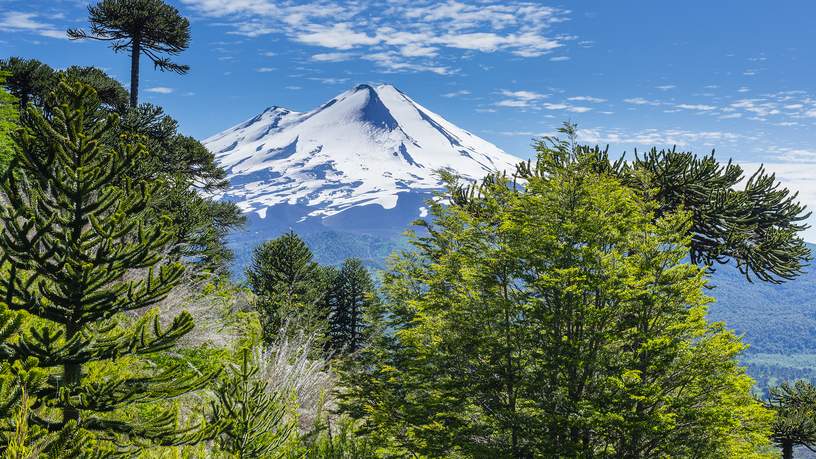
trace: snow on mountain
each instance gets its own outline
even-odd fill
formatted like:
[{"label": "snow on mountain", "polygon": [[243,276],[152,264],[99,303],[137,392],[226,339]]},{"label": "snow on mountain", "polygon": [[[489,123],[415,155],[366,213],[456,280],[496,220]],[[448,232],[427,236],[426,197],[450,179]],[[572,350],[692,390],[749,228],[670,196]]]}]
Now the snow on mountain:
[{"label": "snow on mountain", "polygon": [[378,205],[382,209],[394,209],[398,204],[413,207],[413,218],[420,216],[422,202],[407,195],[425,195],[441,186],[436,170],[448,169],[463,177],[476,180],[493,171],[512,170],[521,159],[504,152],[494,145],[450,123],[390,85],[360,85],[341,94],[313,111],[301,113],[278,107],[271,107],[249,120],[205,140],[205,145],[227,171],[232,187],[219,198],[235,201],[244,212],[253,213],[262,220],[266,218],[270,209],[277,209],[278,216],[282,206],[295,206],[285,212],[289,218],[322,220],[361,206]]}]

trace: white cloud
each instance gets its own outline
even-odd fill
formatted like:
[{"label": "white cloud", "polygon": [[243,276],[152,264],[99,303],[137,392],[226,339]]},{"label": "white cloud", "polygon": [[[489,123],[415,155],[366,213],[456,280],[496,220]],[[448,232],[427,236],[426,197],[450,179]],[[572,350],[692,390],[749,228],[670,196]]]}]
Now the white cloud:
[{"label": "white cloud", "polygon": [[380,39],[374,36],[370,36],[363,32],[356,32],[350,23],[338,23],[331,26],[315,25],[311,25],[307,27],[309,31],[296,34],[294,38],[301,43],[335,49],[342,50],[348,50],[361,45],[374,45],[380,43]]},{"label": "white cloud", "polygon": [[146,92],[154,93],[159,94],[170,94],[174,92],[174,89],[168,87],[159,86],[155,87],[151,87],[146,89]]},{"label": "white cloud", "polygon": [[387,72],[429,72],[444,75],[455,73],[455,71],[449,68],[444,66],[422,63],[407,60],[397,52],[389,51],[391,52],[379,52],[363,56],[363,59],[372,61]]},{"label": "white cloud", "polygon": [[499,101],[494,105],[502,107],[521,108],[531,107],[535,101],[548,97],[548,95],[546,95],[530,91],[521,90],[517,91],[501,90],[500,94],[506,98]]},{"label": "white cloud", "polygon": [[699,104],[679,104],[674,107],[685,110],[704,111],[708,111],[715,110],[717,107],[711,105]]},{"label": "white cloud", "polygon": [[[353,56],[342,56],[369,60],[392,72],[428,72],[450,74],[456,71],[438,61],[441,49],[487,53],[504,52],[523,57],[538,57],[563,47],[575,37],[551,32],[554,26],[566,20],[570,11],[549,7],[525,0],[481,0],[477,2],[420,0],[409,2],[391,0],[373,9],[369,3],[352,0],[308,0],[304,2],[283,2],[272,0],[180,0],[204,16],[232,26],[232,33],[252,37],[270,34],[281,34],[291,40],[332,51],[314,54],[316,61],[333,61],[334,51],[358,50]],[[567,60],[566,55],[552,60]]]},{"label": "white cloud", "polygon": [[570,57],[566,56],[557,56],[555,57],[551,57],[549,60],[553,62],[558,62],[569,61],[570,59]]},{"label": "white cloud", "polygon": [[749,137],[739,134],[721,131],[696,131],[680,129],[644,129],[631,131],[612,128],[580,128],[578,132],[579,141],[594,144],[611,144],[621,149],[632,147],[647,148],[654,146],[661,148],[670,147],[674,145],[682,147],[710,148],[725,144],[729,144],[750,139]]},{"label": "white cloud", "polygon": [[647,105],[658,106],[662,104],[661,102],[653,100],[646,99],[641,97],[636,97],[632,98],[623,99],[625,103],[636,105]]},{"label": "white cloud", "polygon": [[462,96],[470,95],[472,93],[468,90],[458,90],[460,91],[455,91],[447,93],[442,95],[442,97],[449,98],[454,98]]},{"label": "white cloud", "polygon": [[49,23],[41,22],[36,19],[39,15],[35,13],[31,13],[15,11],[9,11],[4,14],[0,20],[0,31],[11,32],[31,32],[49,38],[68,39],[66,32]]},{"label": "white cloud", "polygon": [[261,67],[256,69],[256,71],[260,73],[270,73],[275,71],[277,69],[273,67]]},{"label": "white cloud", "polygon": [[567,101],[568,100],[573,101],[583,101],[593,103],[601,103],[606,102],[606,99],[588,96],[574,96],[572,97],[568,97]]},{"label": "white cloud", "polygon": [[666,91],[677,88],[676,87],[676,85],[660,85],[662,86],[658,86],[655,88],[662,91]]},{"label": "white cloud", "polygon": [[[564,102],[544,102],[543,100],[551,95],[522,90],[517,91],[501,90],[500,93],[505,98],[495,103],[496,107],[519,108],[539,110],[567,111],[575,113],[584,113],[592,110],[592,107],[577,106]],[[602,101],[602,99],[597,99],[585,96],[576,96],[567,100],[578,101]]]},{"label": "white cloud", "polygon": [[333,53],[321,53],[315,54],[311,56],[312,60],[320,62],[339,62],[346,61],[352,58],[353,54],[349,53],[335,52]]},{"label": "white cloud", "polygon": [[314,81],[317,81],[324,84],[333,85],[344,84],[350,79],[346,78],[340,78],[320,77],[311,77],[307,79]]}]

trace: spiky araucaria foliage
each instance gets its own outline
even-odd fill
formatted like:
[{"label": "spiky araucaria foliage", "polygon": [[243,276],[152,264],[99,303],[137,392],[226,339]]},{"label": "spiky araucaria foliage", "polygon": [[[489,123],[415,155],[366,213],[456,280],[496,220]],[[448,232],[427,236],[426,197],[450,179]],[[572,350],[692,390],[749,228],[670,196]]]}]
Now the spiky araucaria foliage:
[{"label": "spiky araucaria foliage", "polygon": [[277,392],[270,390],[268,381],[262,377],[258,363],[260,353],[244,349],[240,363],[229,367],[216,392],[217,400],[212,403],[213,418],[217,420],[226,420],[225,426],[217,438],[220,448],[241,459],[264,457],[273,457],[284,444],[289,438],[293,430],[294,424],[285,420],[286,410],[285,399]]},{"label": "spiky araucaria foliage", "polygon": [[768,406],[776,411],[776,417],[773,426],[772,438],[776,444],[782,448],[784,459],[793,458],[793,447],[802,446],[816,452],[816,387],[806,381],[800,380],[793,383],[785,382],[778,386],[771,388],[768,401]]},{"label": "spiky araucaria foliage", "polygon": [[522,163],[517,173],[523,179],[545,176],[575,158],[581,158],[598,172],[612,175],[658,204],[657,217],[680,210],[689,211],[691,241],[689,253],[692,262],[710,267],[733,261],[746,277],[772,283],[780,283],[798,276],[811,259],[811,254],[800,234],[809,227],[805,222],[811,214],[798,199],[798,194],[782,186],[773,174],[761,167],[747,178],[744,169],[730,160],[721,163],[713,154],[697,155],[691,152],[652,149],[641,155],[636,152],[632,161],[610,160],[608,150],[577,143],[577,125],[567,123],[558,131],[567,135],[567,139],[548,137],[540,139],[536,145],[538,156],[537,162]]},{"label": "spiky araucaria foliage", "polygon": [[138,103],[139,61],[142,53],[153,62],[154,67],[164,71],[168,70],[181,74],[187,73],[189,66],[175,63],[161,54],[177,55],[189,47],[190,35],[189,21],[180,14],[177,9],[161,0],[103,0],[97,4],[88,7],[91,28],[89,32],[79,29],[68,29],[68,36],[73,39],[92,39],[111,42],[111,47],[115,52],[126,51],[131,55],[131,71],[130,104],[135,107]]},{"label": "spiky araucaria foliage", "polygon": [[263,329],[263,337],[265,344],[271,344],[277,337],[288,323],[297,323],[298,327],[313,329],[321,327],[325,313],[318,304],[324,295],[326,286],[319,265],[314,261],[312,252],[304,241],[292,230],[276,239],[263,242],[254,249],[251,264],[246,270],[246,276],[251,290],[257,297],[257,307]]},{"label": "spiky araucaria foliage", "polygon": [[144,314],[136,321],[124,321],[122,313],[143,311],[161,301],[178,282],[184,269],[179,263],[163,263],[163,254],[174,230],[162,221],[148,221],[145,217],[151,198],[162,184],[120,180],[147,152],[137,139],[123,136],[114,147],[100,140],[117,126],[116,115],[100,115],[99,102],[89,85],[62,83],[53,96],[56,102],[49,118],[30,106],[24,127],[17,140],[20,151],[2,181],[0,216],[0,268],[6,274],[0,277],[0,304],[10,310],[27,312],[32,318],[29,327],[13,339],[0,345],[0,360],[21,362],[36,357],[39,367],[49,371],[48,383],[31,394],[37,398],[29,416],[29,423],[57,432],[70,424],[118,444],[145,442],[176,444],[197,440],[204,430],[179,431],[174,410],[159,410],[155,416],[122,415],[123,409],[178,396],[205,385],[211,374],[192,377],[179,365],[157,374],[144,367],[137,373],[110,373],[101,378],[88,378],[89,369],[113,363],[126,356],[136,357],[172,348],[194,325],[192,317],[184,311],[164,328],[156,315]]}]

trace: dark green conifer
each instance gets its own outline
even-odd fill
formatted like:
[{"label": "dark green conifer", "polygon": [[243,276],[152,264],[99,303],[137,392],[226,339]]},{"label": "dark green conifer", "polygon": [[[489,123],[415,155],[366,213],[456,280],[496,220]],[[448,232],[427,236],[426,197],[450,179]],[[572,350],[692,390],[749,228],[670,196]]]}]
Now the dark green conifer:
[{"label": "dark green conifer", "polygon": [[[174,411],[159,409],[153,417],[123,417],[120,410],[151,402],[165,401],[203,386],[212,375],[193,377],[180,365],[158,374],[146,370],[137,376],[113,375],[90,381],[87,376],[89,365],[168,350],[194,326],[192,317],[185,311],[165,326],[155,314],[139,313],[161,301],[179,281],[183,268],[180,264],[162,262],[173,229],[159,221],[145,222],[145,211],[161,184],[121,180],[147,152],[138,139],[122,136],[114,147],[102,141],[106,134],[117,129],[117,116],[99,117],[99,100],[87,85],[62,83],[53,97],[56,103],[49,118],[31,106],[18,142],[20,152],[2,182],[2,199],[5,204],[0,210],[0,267],[6,274],[0,278],[0,304],[10,310],[25,311],[36,319],[26,331],[0,347],[0,359],[7,361],[27,361],[33,358],[52,375],[39,391],[29,421],[50,431],[59,431],[70,424],[120,444],[149,441],[167,445],[194,440],[195,432],[179,432]],[[126,312],[140,316],[136,321],[124,319]]]},{"label": "dark green conifer", "polygon": [[154,67],[162,71],[172,71],[179,74],[187,73],[190,67],[172,62],[169,58],[160,56],[164,54],[175,56],[189,47],[190,35],[189,21],[180,14],[177,9],[160,0],[103,0],[97,4],[88,7],[91,28],[89,33],[80,29],[68,29],[68,36],[73,39],[91,39],[111,42],[111,47],[115,52],[126,51],[130,54],[131,62],[130,104],[135,107],[138,103],[138,92],[141,54],[146,56],[153,62]]},{"label": "dark green conifer", "polygon": [[770,389],[768,404],[777,413],[773,426],[772,440],[782,449],[783,459],[793,459],[794,447],[804,447],[816,452],[816,387],[804,380],[799,380],[792,384],[785,382],[778,386]]},{"label": "dark green conifer", "polygon": [[374,299],[373,292],[373,282],[368,271],[359,259],[352,258],[345,261],[334,279],[330,294],[333,298],[330,305],[331,309],[329,317],[329,332],[332,345],[335,351],[352,353],[360,349],[364,341],[365,315],[367,309]]},{"label": "dark green conifer", "polygon": [[263,327],[264,341],[271,342],[285,323],[293,321],[308,327],[317,315],[316,304],[322,297],[321,280],[319,266],[313,259],[312,252],[303,240],[294,232],[290,231],[276,239],[267,241],[255,248],[251,264],[247,269],[246,274],[251,290],[257,295],[257,304]]},{"label": "dark green conifer", "polygon": [[106,106],[111,110],[118,113],[123,113],[128,107],[129,96],[128,92],[121,84],[121,83],[108,75],[102,70],[95,67],[70,66],[66,69],[58,72],[58,75],[72,82],[80,82],[89,86],[94,89],[101,103]]},{"label": "dark green conifer", "polygon": [[49,66],[35,59],[27,59],[16,57],[11,57],[0,62],[0,70],[7,74],[4,85],[14,97],[18,100],[21,112],[24,112],[29,103],[42,106],[44,102],[44,97],[52,88],[56,80],[54,70]]}]

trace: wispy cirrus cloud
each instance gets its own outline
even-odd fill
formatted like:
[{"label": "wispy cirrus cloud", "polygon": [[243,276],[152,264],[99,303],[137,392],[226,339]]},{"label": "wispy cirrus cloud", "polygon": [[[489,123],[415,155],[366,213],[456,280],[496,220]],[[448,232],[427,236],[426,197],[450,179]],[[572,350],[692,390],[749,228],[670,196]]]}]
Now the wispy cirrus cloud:
[{"label": "wispy cirrus cloud", "polygon": [[311,59],[318,62],[339,62],[346,61],[351,59],[355,56],[351,53],[337,52],[331,53],[318,53],[311,56]]},{"label": "wispy cirrus cloud", "polygon": [[635,105],[646,105],[657,106],[662,104],[662,102],[654,100],[647,99],[642,97],[636,97],[632,98],[628,98],[624,99],[624,103]]},{"label": "wispy cirrus cloud", "polygon": [[520,91],[501,90],[500,93],[504,98],[498,101],[495,105],[500,107],[525,108],[532,107],[534,103],[542,99],[549,97],[549,95],[542,94],[531,91],[519,90]]},{"label": "wispy cirrus cloud", "polygon": [[466,90],[460,90],[451,92],[443,94],[442,93],[442,97],[447,98],[453,98],[470,95],[472,91]]},{"label": "wispy cirrus cloud", "polygon": [[175,91],[174,89],[169,87],[158,86],[156,87],[150,87],[145,90],[146,92],[158,94],[170,94],[174,92]]},{"label": "wispy cirrus cloud", "polygon": [[584,96],[578,96],[570,98],[563,102],[556,102],[545,100],[550,97],[550,94],[543,94],[531,91],[521,90],[514,91],[506,90],[501,90],[500,93],[503,98],[495,103],[495,106],[509,108],[562,111],[577,113],[583,113],[593,110],[590,107],[574,105],[570,101],[578,101],[597,102],[603,100]]},{"label": "wispy cirrus cloud", "polygon": [[[251,37],[280,33],[292,41],[328,50],[312,55],[313,60],[327,62],[359,58],[370,61],[385,70],[395,72],[430,72],[440,74],[453,74],[457,70],[437,61],[441,51],[494,53],[503,52],[524,58],[538,57],[564,47],[573,37],[556,33],[552,30],[555,25],[568,19],[569,11],[523,0],[467,0],[449,0],[442,3],[430,0],[407,2],[400,0],[386,0],[376,10],[367,4],[351,0],[314,0],[298,4],[268,0],[180,0],[201,15],[231,27],[231,33]],[[560,56],[552,60],[566,60],[569,56]]]},{"label": "wispy cirrus cloud", "polygon": [[30,32],[42,36],[51,38],[66,39],[68,38],[65,31],[50,23],[40,20],[40,15],[36,13],[16,11],[9,11],[0,16],[0,31],[9,32]]}]

